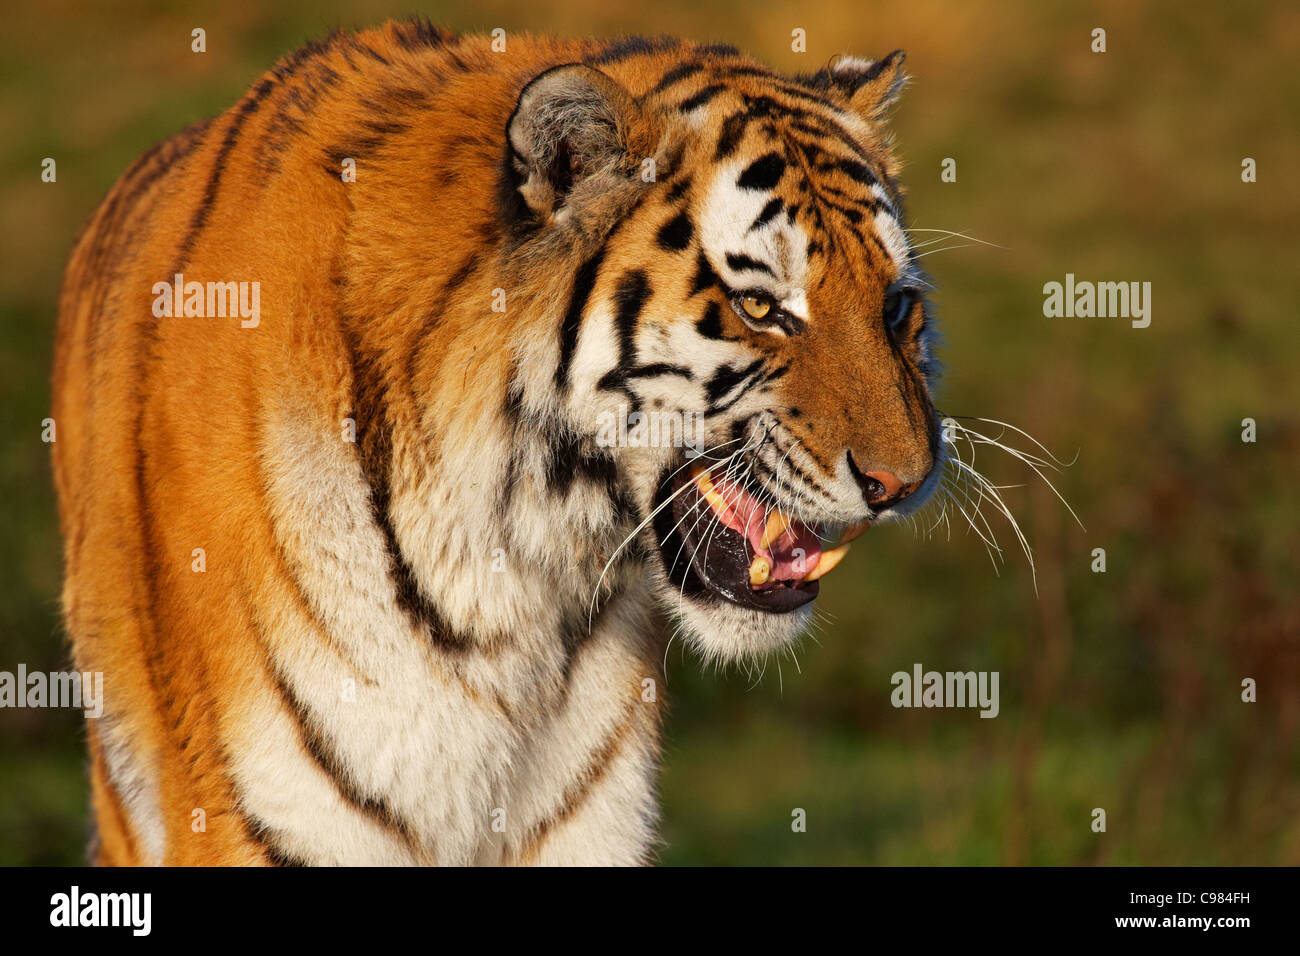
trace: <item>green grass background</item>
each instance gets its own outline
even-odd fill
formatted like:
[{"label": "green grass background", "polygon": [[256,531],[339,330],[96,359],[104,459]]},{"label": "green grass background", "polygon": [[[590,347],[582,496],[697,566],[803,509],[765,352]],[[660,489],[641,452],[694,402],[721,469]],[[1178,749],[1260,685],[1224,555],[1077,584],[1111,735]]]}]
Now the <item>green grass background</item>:
[{"label": "green grass background", "polygon": [[[57,0],[8,10],[0,48],[0,610],[0,669],[61,667],[68,659],[57,619],[60,555],[46,446],[41,441],[59,274],[77,228],[128,163],[155,140],[225,107],[278,56],[334,27],[362,27],[416,11],[459,30],[526,29],[569,35],[664,33],[736,43],[781,69],[810,71],[842,51],[875,56],[903,46],[914,78],[894,118],[914,226],[959,230],[991,243],[930,256],[945,335],[944,412],[1012,421],[1074,463],[1057,481],[1087,533],[1022,464],[984,448],[978,462],[1005,493],[1036,551],[1037,591],[1005,520],[989,517],[1007,556],[996,570],[979,539],[954,524],[927,537],[904,526],[873,532],[826,584],[817,639],[756,675],[705,670],[675,643],[670,652],[663,862],[671,864],[1228,864],[1300,862],[1300,602],[1296,598],[1297,334],[1300,141],[1300,7],[1288,2],[1032,3],[663,0],[627,5],[584,0],[390,5],[375,1],[73,4]],[[0,864],[71,863],[82,860],[87,804],[79,719],[67,711],[0,711]],[[892,709],[889,676],[918,662],[939,670],[999,670],[1002,714],[984,721],[973,711]],[[1041,286],[1069,271],[1082,279],[1152,281],[1153,325],[1137,331],[1122,320],[1043,318]],[[189,53],[189,30],[207,29],[208,53]],[[58,183],[40,183],[40,160],[58,159]],[[1258,680],[1258,703],[1240,702],[1241,678]],[[1090,550],[1107,549],[1107,573],[1090,572]],[[1240,182],[1244,156],[1257,159],[1258,183]],[[1089,51],[1093,27],[1107,29],[1107,53]],[[792,29],[807,30],[807,54],[790,52]],[[957,159],[957,183],[939,181],[944,157]],[[1242,418],[1258,421],[1257,443],[1240,441]],[[1092,808],[1107,810],[1107,833],[1090,830]],[[794,808],[807,811],[807,832],[791,832]]]}]

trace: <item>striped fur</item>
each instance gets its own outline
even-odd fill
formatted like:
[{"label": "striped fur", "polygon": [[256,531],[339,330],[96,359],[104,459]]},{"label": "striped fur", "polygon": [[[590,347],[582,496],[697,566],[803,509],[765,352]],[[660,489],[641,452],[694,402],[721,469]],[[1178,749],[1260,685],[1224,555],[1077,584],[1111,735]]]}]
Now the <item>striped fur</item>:
[{"label": "striped fur", "polygon": [[[628,864],[654,859],[665,616],[674,616],[703,655],[731,659],[765,653],[797,638],[806,614],[772,615],[703,603],[669,584],[651,513],[660,480],[681,449],[607,448],[592,440],[600,413],[630,409],[703,412],[710,445],[753,443],[755,473],[775,498],[829,523],[858,521],[867,513],[854,467],[885,466],[921,482],[934,464],[931,356],[923,301],[889,329],[879,318],[890,285],[919,279],[903,229],[897,173],[880,120],[899,83],[898,60],[845,62],[813,76],[782,79],[730,48],[665,39],[573,42],[518,36],[497,54],[486,37],[455,37],[419,22],[314,43],[281,62],[228,111],[153,148],[123,175],[80,237],[65,275],[54,373],[55,469],[67,563],[63,603],[79,669],[104,672],[107,714],[89,729],[100,864]],[[259,281],[262,313],[256,329],[229,318],[154,316],[152,288],[179,273],[194,281]],[[759,289],[781,305],[790,327],[752,329],[733,308],[734,292]],[[339,176],[346,159],[356,161],[355,183]]]}]

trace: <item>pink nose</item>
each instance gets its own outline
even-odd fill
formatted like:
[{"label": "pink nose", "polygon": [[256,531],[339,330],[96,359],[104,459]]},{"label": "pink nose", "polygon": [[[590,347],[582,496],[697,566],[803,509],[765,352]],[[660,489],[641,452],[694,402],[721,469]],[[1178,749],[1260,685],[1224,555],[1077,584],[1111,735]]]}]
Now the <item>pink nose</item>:
[{"label": "pink nose", "polygon": [[865,489],[869,503],[875,505],[887,502],[892,503],[904,499],[916,490],[920,483],[916,482],[905,484],[892,471],[882,469],[864,473],[863,477],[868,479]]}]

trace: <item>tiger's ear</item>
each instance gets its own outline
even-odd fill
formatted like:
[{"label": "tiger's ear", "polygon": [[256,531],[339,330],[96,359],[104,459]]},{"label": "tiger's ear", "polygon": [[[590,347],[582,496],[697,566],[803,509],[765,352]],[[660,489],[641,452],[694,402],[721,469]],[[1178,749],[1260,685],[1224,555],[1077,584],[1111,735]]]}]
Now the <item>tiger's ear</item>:
[{"label": "tiger's ear", "polygon": [[851,106],[857,113],[870,121],[879,121],[896,101],[909,78],[902,68],[907,54],[901,50],[895,50],[881,60],[868,60],[850,57],[839,58],[824,71],[830,84],[842,92],[849,100]]},{"label": "tiger's ear", "polygon": [[522,91],[506,129],[517,188],[525,203],[540,219],[559,211],[567,202],[599,187],[597,180],[613,175],[623,175],[636,165],[629,159],[645,132],[642,111],[630,92],[605,74],[582,64],[571,64],[550,69],[532,80]]}]

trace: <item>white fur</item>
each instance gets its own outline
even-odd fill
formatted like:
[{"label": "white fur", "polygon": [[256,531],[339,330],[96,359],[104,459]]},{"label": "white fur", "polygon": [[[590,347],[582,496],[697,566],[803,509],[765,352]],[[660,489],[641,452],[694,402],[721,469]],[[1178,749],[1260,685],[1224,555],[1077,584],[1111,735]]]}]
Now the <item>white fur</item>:
[{"label": "white fur", "polygon": [[[736,180],[752,156],[721,164],[712,177],[698,218],[701,240],[715,270],[727,285],[734,289],[763,289],[784,305],[793,306],[801,317],[807,317],[805,286],[807,267],[806,253],[808,237],[800,225],[791,223],[784,214],[777,215],[755,231],[749,228],[772,196],[770,192],[737,188]],[[773,267],[776,279],[758,272],[733,270],[726,263],[726,253],[746,254]]]},{"label": "white fur", "polygon": [[[320,626],[290,610],[261,623],[261,633],[274,635],[273,662],[311,713],[361,795],[382,799],[409,827],[415,842],[409,846],[344,800],[296,737],[290,718],[268,685],[250,689],[248,710],[233,739],[238,756],[233,769],[249,809],[293,853],[309,863],[500,863],[521,849],[525,834],[556,809],[556,800],[630,708],[638,712],[629,741],[583,805],[540,848],[564,862],[640,862],[653,836],[652,788],[657,756],[657,704],[640,702],[640,681],[651,674],[644,639],[647,598],[632,591],[617,600],[619,611],[602,615],[565,683],[557,638],[561,607],[585,606],[596,582],[594,553],[586,574],[572,574],[571,553],[557,544],[553,513],[520,514],[508,525],[493,517],[491,493],[505,460],[480,428],[475,446],[449,444],[442,485],[418,486],[394,502],[394,525],[414,568],[451,624],[478,640],[497,634],[510,638],[494,651],[444,652],[400,610],[354,453],[325,422],[313,423],[302,410],[284,409],[267,426],[262,452],[277,535]],[[569,516],[579,530],[595,521],[582,518],[580,494]],[[492,571],[492,548],[505,548],[505,570]],[[493,810],[505,810],[506,834],[492,831]],[[355,701],[343,699],[346,680],[355,682]],[[527,474],[515,494],[530,501]],[[589,814],[601,819],[592,829],[579,822]],[[608,507],[593,495],[588,507]]]},{"label": "white fur", "polygon": [[165,826],[160,807],[156,772],[154,768],[141,766],[139,759],[140,749],[134,746],[121,725],[106,717],[97,722],[96,732],[108,772],[109,781],[118,794],[146,864],[156,866],[162,863],[166,847]]}]

